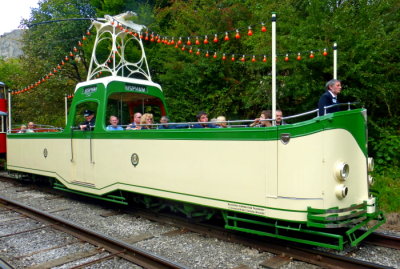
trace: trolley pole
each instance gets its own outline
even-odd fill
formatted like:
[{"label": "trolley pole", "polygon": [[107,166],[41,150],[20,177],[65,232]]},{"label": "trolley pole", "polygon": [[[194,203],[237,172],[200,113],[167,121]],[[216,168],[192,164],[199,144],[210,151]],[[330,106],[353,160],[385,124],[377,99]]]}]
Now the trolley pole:
[{"label": "trolley pole", "polygon": [[272,71],[272,113],[273,125],[276,125],[275,118],[276,120],[276,14],[272,12],[272,20],[271,18],[272,24],[272,28],[271,26],[272,32],[272,51],[271,55]]},{"label": "trolley pole", "polygon": [[333,46],[333,55],[334,53],[333,58],[333,79],[337,79],[337,43],[335,42]]}]

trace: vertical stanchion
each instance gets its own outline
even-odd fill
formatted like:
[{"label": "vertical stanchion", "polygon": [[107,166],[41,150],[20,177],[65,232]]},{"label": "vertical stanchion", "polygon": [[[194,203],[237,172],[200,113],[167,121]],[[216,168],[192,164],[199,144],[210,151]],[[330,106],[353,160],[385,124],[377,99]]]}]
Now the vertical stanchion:
[{"label": "vertical stanchion", "polygon": [[66,93],[65,96],[65,125],[67,125],[67,121],[68,111],[68,105],[67,100],[68,98]]},{"label": "vertical stanchion", "polygon": [[337,79],[337,43],[335,42],[333,46],[333,79]]},{"label": "vertical stanchion", "polygon": [[272,28],[271,26],[272,32],[272,51],[271,55],[272,69],[272,113],[273,125],[276,125],[275,118],[276,120],[276,14],[272,12],[272,20],[271,18],[272,24]]},{"label": "vertical stanchion", "polygon": [[10,132],[11,134],[12,121],[11,104],[11,91],[9,88],[8,93],[8,132]]}]

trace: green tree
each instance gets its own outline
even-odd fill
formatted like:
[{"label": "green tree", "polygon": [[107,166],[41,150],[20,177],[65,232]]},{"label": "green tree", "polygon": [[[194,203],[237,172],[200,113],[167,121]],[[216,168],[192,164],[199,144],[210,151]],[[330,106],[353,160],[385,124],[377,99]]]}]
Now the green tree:
[{"label": "green tree", "polygon": [[[15,95],[13,102],[15,112],[14,117],[15,122],[34,121],[41,124],[51,124],[64,125],[64,96],[73,92],[76,83],[85,80],[89,64],[90,46],[85,47],[89,42],[82,39],[86,34],[91,23],[89,19],[95,17],[94,10],[90,4],[89,0],[45,0],[40,2],[38,8],[32,9],[30,18],[23,23],[30,28],[23,34],[23,47],[24,55],[21,60],[23,70],[29,74],[15,88],[19,90],[25,89],[41,80],[42,83],[24,94]],[[79,42],[85,45],[79,47]]]}]

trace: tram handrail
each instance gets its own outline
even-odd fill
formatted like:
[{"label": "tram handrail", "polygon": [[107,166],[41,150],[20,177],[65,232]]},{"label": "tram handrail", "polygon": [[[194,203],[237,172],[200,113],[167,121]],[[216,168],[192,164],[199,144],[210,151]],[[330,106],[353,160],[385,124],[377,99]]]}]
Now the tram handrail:
[{"label": "tram handrail", "polygon": [[284,120],[297,118],[312,114],[318,112],[318,109],[316,109],[306,112],[301,113],[290,116],[285,117],[281,118]]},{"label": "tram handrail", "polygon": [[351,105],[356,105],[360,103],[361,102],[349,102],[345,103],[341,103],[335,104],[328,106],[324,106],[324,115],[326,115],[327,109],[335,107],[344,106],[348,106],[348,109],[346,110],[351,110]]},{"label": "tram handrail", "polygon": [[[35,124],[33,129],[31,129],[35,132],[62,132],[64,129],[60,127],[56,127],[51,125],[39,124]],[[9,133],[19,133],[21,130],[21,126],[26,124],[13,124],[12,128],[9,130],[6,131]],[[21,133],[28,133],[30,132],[26,132],[26,128],[24,132]]]},{"label": "tram handrail", "polygon": [[[226,128],[250,127],[250,123],[254,123],[254,119],[249,120],[231,120],[223,121],[193,122],[173,122],[163,123],[143,124],[139,124],[135,125],[141,127],[150,126],[150,129],[164,129],[159,126],[174,126],[175,129],[188,129],[195,128],[194,125],[212,125],[214,126],[221,123],[225,123],[229,126]],[[64,130],[63,128],[50,125],[40,124],[35,124],[35,128],[33,130],[36,132],[60,132]],[[289,116],[282,117],[282,121],[294,119],[310,115],[316,113],[316,116],[320,116],[319,113],[319,109],[315,109],[313,110]],[[347,110],[351,110],[351,106],[359,104],[361,102],[349,102],[345,103],[334,104],[329,106],[324,106],[324,115],[328,114],[326,112],[329,108],[347,106]],[[22,124],[20,125],[12,125],[15,126],[19,126],[7,131],[10,133],[18,133]],[[276,122],[276,119],[258,119],[257,122],[263,122],[267,121],[273,124]],[[126,129],[130,124],[126,125],[120,125],[125,130],[129,130],[131,129]],[[80,130],[77,126],[76,129]],[[131,130],[135,130],[134,128]]]}]

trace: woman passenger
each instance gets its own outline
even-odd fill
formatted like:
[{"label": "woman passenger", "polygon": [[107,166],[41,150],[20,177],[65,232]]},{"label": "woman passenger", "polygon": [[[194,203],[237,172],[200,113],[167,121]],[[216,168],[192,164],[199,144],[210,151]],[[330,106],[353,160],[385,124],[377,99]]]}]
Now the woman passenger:
[{"label": "woman passenger", "polygon": [[20,130],[20,131],[17,132],[19,133],[26,133],[26,129],[27,129],[26,125],[21,125]]},{"label": "woman passenger", "polygon": [[149,113],[146,113],[142,115],[140,123],[141,125],[139,129],[152,129],[153,119],[153,114]]},{"label": "woman passenger", "polygon": [[217,124],[218,128],[226,128],[228,127],[226,122],[226,118],[223,116],[218,116],[216,122],[216,126]]},{"label": "woman passenger", "polygon": [[267,121],[267,119],[272,119],[272,111],[270,110],[263,110],[260,115],[260,117],[255,119],[255,120],[251,125],[250,123],[250,127],[268,127],[272,126],[272,125],[271,121]]}]

